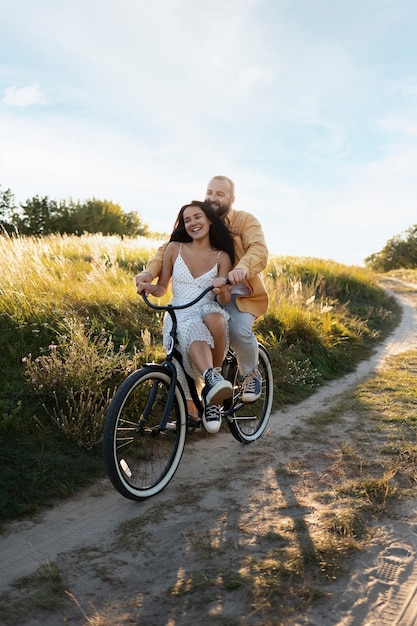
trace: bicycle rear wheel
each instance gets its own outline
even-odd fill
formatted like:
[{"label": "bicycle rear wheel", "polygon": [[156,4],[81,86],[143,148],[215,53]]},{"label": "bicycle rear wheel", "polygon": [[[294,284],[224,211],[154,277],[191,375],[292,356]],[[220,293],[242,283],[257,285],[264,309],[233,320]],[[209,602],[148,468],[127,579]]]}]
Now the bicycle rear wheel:
[{"label": "bicycle rear wheel", "polygon": [[161,429],[160,424],[168,403],[168,395],[173,380],[168,370],[158,366],[148,366],[133,373],[122,383],[109,406],[105,420],[103,442],[103,455],[106,471],[113,485],[121,495],[134,500],[142,500],[161,492],[173,477],[181,459],[185,444],[186,434],[186,421],[185,400],[179,385],[175,387],[172,405],[169,414],[166,429]]},{"label": "bicycle rear wheel", "polygon": [[231,381],[234,388],[234,395],[233,399],[224,403],[226,414],[228,413],[227,422],[231,433],[237,441],[248,444],[258,439],[264,432],[267,426],[271,412],[273,397],[273,377],[271,364],[268,352],[265,347],[259,344],[259,363],[258,368],[262,377],[262,386],[260,398],[255,402],[247,404],[242,403],[241,398],[241,386],[244,378],[239,374],[236,358],[235,356],[230,360],[225,374],[227,379]]}]

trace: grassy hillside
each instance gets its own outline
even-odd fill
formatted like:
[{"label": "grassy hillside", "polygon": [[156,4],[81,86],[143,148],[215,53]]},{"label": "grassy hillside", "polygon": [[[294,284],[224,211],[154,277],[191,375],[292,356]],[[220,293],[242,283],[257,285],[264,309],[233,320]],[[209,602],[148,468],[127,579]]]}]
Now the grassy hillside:
[{"label": "grassy hillside", "polygon": [[[0,323],[2,384],[0,388],[0,442],[2,449],[0,480],[0,521],[28,514],[58,497],[68,497],[103,473],[100,446],[104,412],[115,388],[126,375],[146,361],[162,358],[160,317],[145,307],[136,294],[133,277],[143,266],[157,244],[142,238],[133,240],[89,235],[81,237],[50,236],[42,239],[0,237]],[[274,408],[305,398],[318,386],[353,369],[397,323],[399,313],[394,301],[379,288],[373,275],[366,270],[316,259],[273,257],[264,273],[271,302],[268,314],[256,322],[255,328],[259,338],[269,349],[273,364],[275,383]]]}]

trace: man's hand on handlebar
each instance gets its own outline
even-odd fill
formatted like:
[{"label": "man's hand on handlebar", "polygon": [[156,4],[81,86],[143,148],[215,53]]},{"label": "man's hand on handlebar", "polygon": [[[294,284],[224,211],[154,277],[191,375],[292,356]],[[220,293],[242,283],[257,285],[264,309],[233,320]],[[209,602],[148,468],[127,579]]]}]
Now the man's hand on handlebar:
[{"label": "man's hand on handlebar", "polygon": [[246,270],[237,268],[230,271],[228,275],[228,279],[232,285],[236,285],[242,283],[246,278]]}]

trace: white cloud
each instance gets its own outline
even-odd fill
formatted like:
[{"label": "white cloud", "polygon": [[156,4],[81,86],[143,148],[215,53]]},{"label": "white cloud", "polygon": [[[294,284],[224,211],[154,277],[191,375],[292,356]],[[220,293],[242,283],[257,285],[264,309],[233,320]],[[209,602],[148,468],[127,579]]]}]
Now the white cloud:
[{"label": "white cloud", "polygon": [[264,67],[254,66],[242,71],[239,78],[242,86],[246,89],[251,89],[255,84],[259,82],[263,84],[271,84],[273,80],[274,73],[271,68]]},{"label": "white cloud", "polygon": [[[390,1],[367,0],[354,10],[350,0],[333,3],[304,0],[295,3],[272,0],[161,0],[150,3],[121,0],[117,3],[79,0],[64,4],[51,0],[3,0],[8,6],[0,23],[0,44],[7,52],[0,66],[0,93],[4,94],[1,108],[0,183],[13,191],[19,201],[37,194],[60,198],[71,196],[82,199],[93,195],[118,202],[127,210],[138,210],[153,230],[169,231],[178,208],[192,198],[202,198],[209,176],[225,173],[237,182],[237,207],[256,213],[264,225],[271,252],[359,262],[415,220],[417,154],[413,153],[417,122],[415,104],[417,89],[415,30],[412,26],[413,0]],[[42,116],[37,115],[33,105],[47,104],[51,104]],[[24,116],[15,110],[28,108]]]},{"label": "white cloud", "polygon": [[15,107],[23,109],[33,105],[46,104],[47,101],[39,85],[37,83],[24,87],[11,86],[6,88],[2,103],[8,106]]}]

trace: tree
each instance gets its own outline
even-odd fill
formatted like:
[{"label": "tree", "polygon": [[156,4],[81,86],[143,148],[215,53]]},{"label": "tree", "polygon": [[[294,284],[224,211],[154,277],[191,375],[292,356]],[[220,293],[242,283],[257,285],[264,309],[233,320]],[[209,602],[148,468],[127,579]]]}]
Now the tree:
[{"label": "tree", "polygon": [[136,212],[132,211],[124,214],[123,219],[125,234],[135,236],[149,237],[150,233],[148,225],[143,223],[139,216]]},{"label": "tree", "polygon": [[130,236],[145,235],[149,232],[147,225],[143,223],[138,214],[134,212],[125,213],[119,205],[107,200],[99,200],[93,197],[82,204],[78,203],[73,217],[77,227],[75,232],[81,233],[84,232],[96,233],[98,232],[104,235],[117,235],[121,236],[126,235]]},{"label": "tree", "polygon": [[123,227],[123,212],[121,206],[110,201],[105,200],[101,201],[93,197],[79,207],[78,221],[81,227],[81,232],[100,233],[104,235],[118,234],[122,234]]},{"label": "tree", "polygon": [[75,204],[71,198],[68,202],[62,200],[57,203],[56,210],[55,221],[54,219],[55,231],[53,232],[58,232],[61,234],[73,234],[77,232],[74,222],[74,218],[77,208],[80,204]]},{"label": "tree", "polygon": [[42,197],[36,196],[20,205],[20,211],[15,210],[13,214],[13,223],[22,235],[45,235],[53,233],[69,234],[98,233],[105,235],[134,236],[149,236],[148,226],[144,224],[136,212],[125,213],[119,205],[107,200],[89,199],[83,203],[79,201],[74,202],[71,198],[68,202],[52,200],[46,196]]},{"label": "tree", "polygon": [[411,269],[417,267],[417,224],[407,229],[402,235],[397,235],[388,240],[383,249],[379,252],[371,255],[365,259],[365,264],[375,271],[383,272],[387,272],[394,269]]},{"label": "tree", "polygon": [[14,213],[16,209],[15,203],[14,196],[10,189],[3,191],[2,192],[0,188],[0,235],[4,230],[8,233],[11,234],[15,232],[15,229],[12,223]]},{"label": "tree", "polygon": [[14,215],[14,222],[21,234],[32,235],[46,235],[57,231],[57,201],[51,200],[46,196],[42,198],[36,196],[31,199],[28,199],[25,204],[21,204],[21,212]]}]

